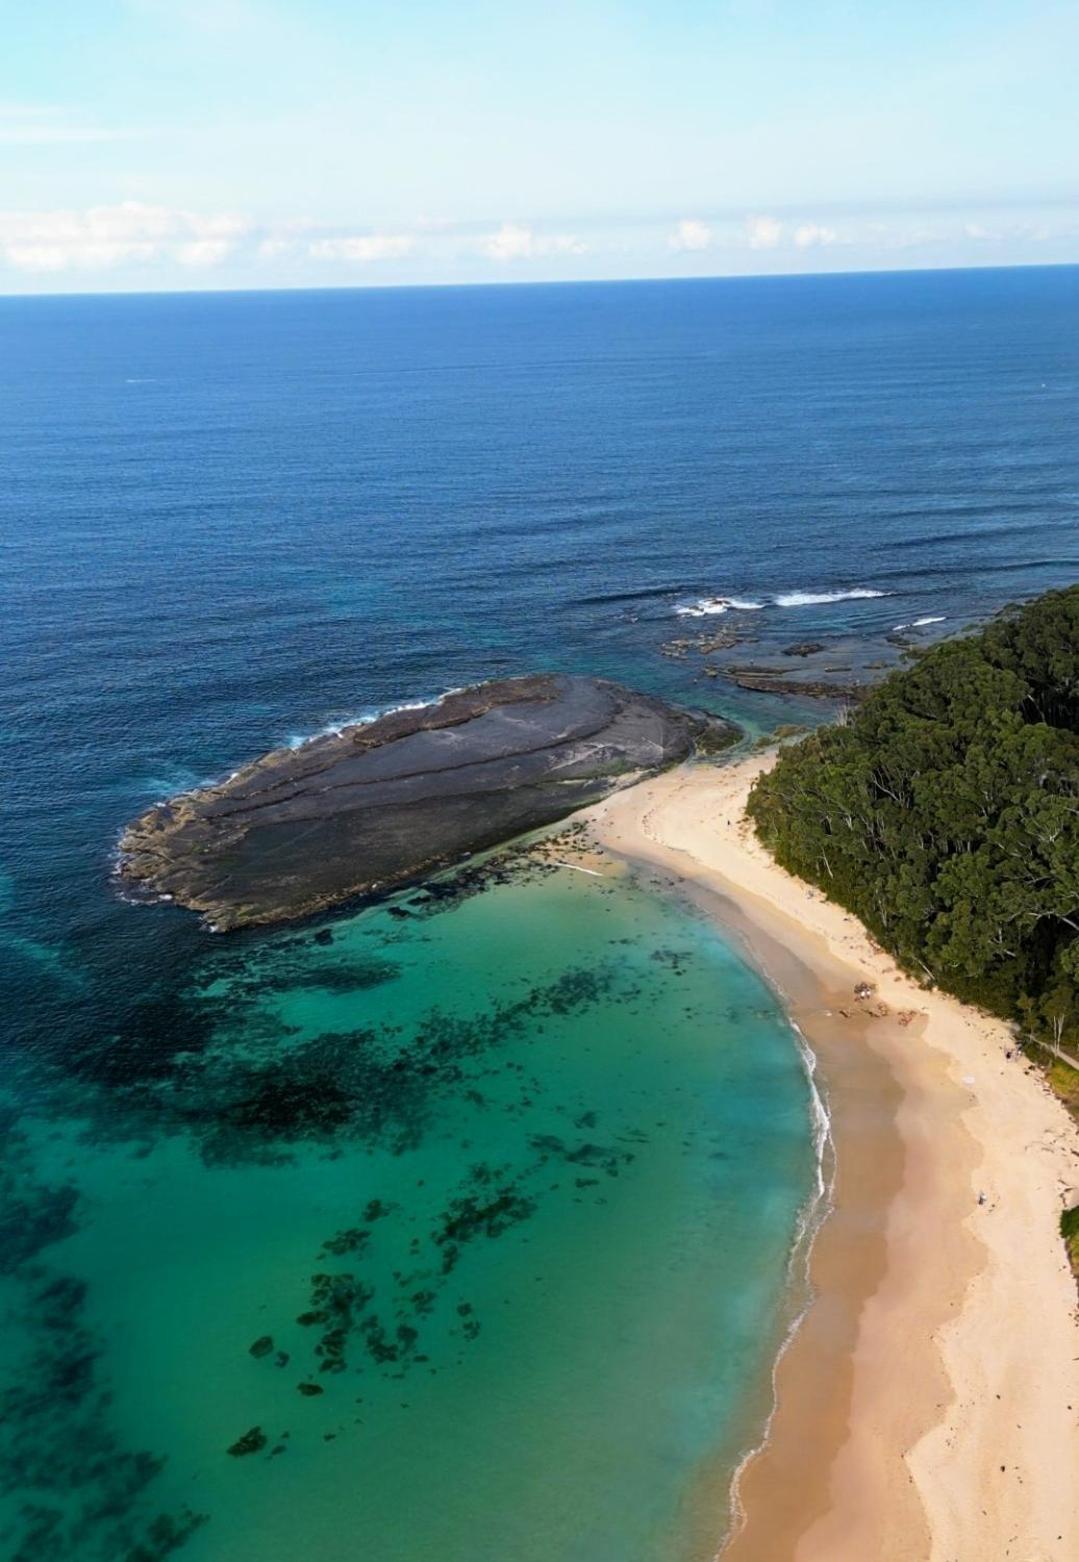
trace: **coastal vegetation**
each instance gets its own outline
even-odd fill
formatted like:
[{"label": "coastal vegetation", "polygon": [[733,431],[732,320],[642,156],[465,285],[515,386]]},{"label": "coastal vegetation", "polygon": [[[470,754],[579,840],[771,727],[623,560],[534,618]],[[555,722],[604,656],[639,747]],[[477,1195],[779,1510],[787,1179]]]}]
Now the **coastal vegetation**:
[{"label": "coastal vegetation", "polygon": [[1060,1220],[1061,1234],[1065,1242],[1071,1267],[1079,1280],[1079,1205],[1062,1212]]},{"label": "coastal vegetation", "polygon": [[1079,1051],[1079,584],[1007,610],[977,633],[943,642],[885,680],[842,723],[816,731],[781,754],[773,770],[758,780],[748,805],[758,833],[783,867],[819,886],[832,899],[853,912],[908,972],[1014,1023],[1025,1045],[1049,1064],[1066,1100],[1077,1077],[1071,1062]]}]

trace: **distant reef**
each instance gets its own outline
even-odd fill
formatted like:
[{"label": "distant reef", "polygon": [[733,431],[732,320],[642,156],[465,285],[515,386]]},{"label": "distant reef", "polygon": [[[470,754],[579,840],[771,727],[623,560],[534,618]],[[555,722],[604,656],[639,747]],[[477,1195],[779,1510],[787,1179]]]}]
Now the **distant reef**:
[{"label": "distant reef", "polygon": [[121,839],[120,875],[130,889],[199,911],[219,930],[286,921],[334,906],[355,895],[389,890],[555,820],[694,753],[719,750],[739,735],[737,727],[704,713],[683,711],[605,680],[579,676],[537,675],[484,682],[419,708],[405,709],[265,755],[218,784],[199,788],[150,809],[130,824]]}]

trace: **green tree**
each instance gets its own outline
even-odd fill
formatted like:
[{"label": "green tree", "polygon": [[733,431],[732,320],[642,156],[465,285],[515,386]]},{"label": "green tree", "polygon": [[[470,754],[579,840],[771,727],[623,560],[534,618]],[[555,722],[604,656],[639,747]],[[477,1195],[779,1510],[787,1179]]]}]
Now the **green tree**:
[{"label": "green tree", "polygon": [[1079,1025],[1079,658],[1079,590],[1078,585],[1010,610],[976,634],[943,643],[885,681],[843,725],[819,731],[783,753],[772,771],[757,782],[749,806],[759,834],[783,866],[820,886],[833,899],[854,912],[905,968],[932,983],[1024,1024],[1057,1050]]}]

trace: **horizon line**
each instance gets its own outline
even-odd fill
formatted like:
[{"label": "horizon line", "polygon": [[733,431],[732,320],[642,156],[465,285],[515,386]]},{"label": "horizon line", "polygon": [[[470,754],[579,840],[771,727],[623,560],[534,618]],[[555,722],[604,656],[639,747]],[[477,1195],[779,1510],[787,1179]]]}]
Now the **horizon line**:
[{"label": "horizon line", "polygon": [[704,273],[691,275],[637,276],[598,278],[511,278],[434,282],[356,282],[316,285],[305,283],[256,286],[109,288],[14,292],[0,290],[0,300],[13,301],[88,298],[181,297],[309,293],[432,291],[542,287],[592,287],[622,285],[634,286],[710,282],[775,282],[779,281],[843,279],[877,276],[894,276],[1079,269],[1078,259],[1065,261],[1016,261],[1004,264],[930,265],[903,267],[865,267],[846,270]]}]

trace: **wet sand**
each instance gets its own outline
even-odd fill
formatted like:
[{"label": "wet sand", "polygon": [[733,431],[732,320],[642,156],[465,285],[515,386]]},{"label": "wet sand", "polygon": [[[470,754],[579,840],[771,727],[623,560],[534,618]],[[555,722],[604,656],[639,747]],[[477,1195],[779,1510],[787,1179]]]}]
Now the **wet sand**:
[{"label": "wet sand", "polygon": [[[835,1159],[834,1203],[809,1255],[813,1302],[776,1368],[776,1409],[765,1444],[747,1462],[737,1482],[738,1519],[722,1562],[996,1562],[1069,1562],[1079,1554],[1079,1341],[1075,1289],[1057,1229],[1060,1208],[1074,1199],[1079,1175],[1079,1136],[1064,1110],[1016,1054],[1006,1027],[943,995],[924,991],[897,970],[852,917],[777,867],[753,836],[742,812],[750,784],[771,757],[720,767],[688,765],[606,800],[584,816],[607,849],[672,877],[741,938],[751,956],[782,994],[816,1054],[830,1113]],[[720,1531],[728,1495],[704,1480],[692,1503]],[[861,980],[874,984],[872,999],[857,1001],[852,988]]]}]

